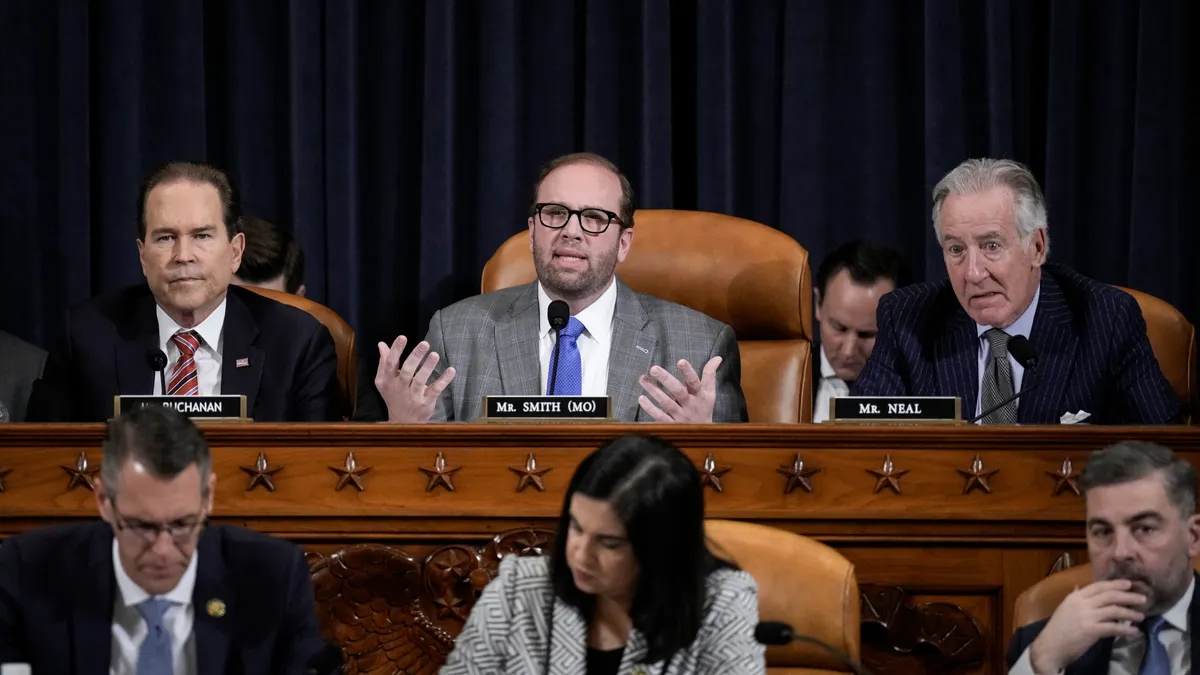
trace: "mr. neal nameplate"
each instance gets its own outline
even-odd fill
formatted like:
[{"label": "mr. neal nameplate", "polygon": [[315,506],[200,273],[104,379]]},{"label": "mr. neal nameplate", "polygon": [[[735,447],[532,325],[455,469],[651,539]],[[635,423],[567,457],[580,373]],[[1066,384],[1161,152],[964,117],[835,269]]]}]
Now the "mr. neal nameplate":
[{"label": "mr. neal nameplate", "polygon": [[961,403],[958,397],[852,397],[832,397],[830,421],[840,423],[953,423],[961,420]]},{"label": "mr. neal nameplate", "polygon": [[609,420],[611,409],[611,398],[606,396],[535,396],[500,395],[484,397],[484,419],[491,422],[552,421],[604,422]]},{"label": "mr. neal nameplate", "polygon": [[185,396],[139,395],[114,396],[114,415],[118,416],[134,409],[150,405],[170,407],[191,418],[200,419],[214,419],[233,420],[246,418],[246,397],[242,395]]}]

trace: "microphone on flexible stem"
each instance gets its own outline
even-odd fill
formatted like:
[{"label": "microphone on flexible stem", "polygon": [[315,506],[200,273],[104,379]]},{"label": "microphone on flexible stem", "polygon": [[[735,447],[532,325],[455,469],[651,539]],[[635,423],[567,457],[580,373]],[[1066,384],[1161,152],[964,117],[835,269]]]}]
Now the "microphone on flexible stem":
[{"label": "microphone on flexible stem", "polygon": [[555,341],[548,389],[546,390],[547,395],[553,395],[555,390],[556,376],[559,362],[560,344],[560,333],[567,325],[569,321],[570,310],[568,304],[561,300],[553,300],[547,308],[547,317],[550,326],[555,333]]},{"label": "microphone on flexible stem", "polygon": [[146,356],[146,361],[150,368],[158,372],[161,385],[161,395],[168,395],[167,387],[165,375],[165,370],[168,362],[166,354],[160,349],[156,347],[147,351]]},{"label": "microphone on flexible stem", "polygon": [[755,640],[761,644],[768,645],[787,645],[793,642],[801,642],[813,644],[827,652],[857,675],[871,675],[869,671],[862,665],[853,661],[843,653],[819,639],[809,636],[796,634],[789,624],[777,621],[765,621],[757,624],[755,631]]},{"label": "microphone on flexible stem", "polygon": [[1026,392],[1035,388],[1041,383],[1040,377],[1030,385],[1030,380],[1037,375],[1038,357],[1033,347],[1024,336],[1017,335],[1010,338],[1007,347],[1009,353],[1025,371],[1026,375],[1023,380],[1021,390],[1008,397],[998,404],[993,406],[967,421],[968,424],[973,424],[1002,408],[1018,398]]}]

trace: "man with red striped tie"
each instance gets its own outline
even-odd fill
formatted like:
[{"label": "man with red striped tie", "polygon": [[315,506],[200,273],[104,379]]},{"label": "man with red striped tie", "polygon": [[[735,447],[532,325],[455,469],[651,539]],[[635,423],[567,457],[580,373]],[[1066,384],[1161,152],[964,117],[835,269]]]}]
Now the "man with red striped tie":
[{"label": "man with red striped tie", "polygon": [[[30,421],[102,421],[112,416],[114,395],[164,394],[177,396],[246,395],[248,416],[259,421],[317,421],[339,419],[341,402],[336,377],[336,353],[330,332],[310,314],[231,284],[245,246],[234,188],[225,173],[204,164],[173,162],[156,169],[146,178],[139,207],[137,248],[146,283],[77,305],[69,314],[65,341],[52,351],[40,380],[34,384],[27,416]],[[166,391],[147,358],[161,351],[166,357]]]}]

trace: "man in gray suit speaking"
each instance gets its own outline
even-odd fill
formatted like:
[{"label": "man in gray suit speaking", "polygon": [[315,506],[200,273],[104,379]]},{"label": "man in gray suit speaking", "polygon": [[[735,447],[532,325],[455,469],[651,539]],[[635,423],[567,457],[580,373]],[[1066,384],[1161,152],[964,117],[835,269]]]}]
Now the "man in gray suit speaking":
[{"label": "man in gray suit speaking", "polygon": [[[643,421],[694,423],[747,421],[747,409],[740,383],[740,359],[735,334],[729,326],[686,307],[634,291],[615,277],[615,266],[627,257],[634,239],[633,191],[627,178],[609,160],[587,152],[552,159],[540,172],[527,222],[538,281],[469,298],[434,314],[426,338],[401,362],[407,339],[399,335],[390,347],[379,342],[380,361],[375,380],[392,422],[469,421],[480,416],[485,395],[569,394],[613,397],[613,415],[624,422]],[[546,313],[550,303],[559,299],[568,304],[570,320],[563,329],[554,391],[548,391],[555,338]]]}]

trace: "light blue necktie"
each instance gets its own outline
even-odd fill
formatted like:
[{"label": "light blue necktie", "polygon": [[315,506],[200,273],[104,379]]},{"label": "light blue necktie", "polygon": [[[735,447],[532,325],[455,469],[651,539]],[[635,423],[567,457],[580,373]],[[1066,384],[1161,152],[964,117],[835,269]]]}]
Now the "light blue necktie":
[{"label": "light blue necktie", "polygon": [[1170,664],[1166,648],[1158,637],[1163,628],[1169,627],[1162,616],[1150,617],[1144,622],[1142,627],[1146,637],[1146,651],[1138,675],[1171,675]]},{"label": "light blue necktie", "polygon": [[557,375],[555,375],[555,360],[552,352],[550,368],[547,378],[554,377],[554,390],[549,392],[552,395],[580,395],[582,390],[582,372],[581,359],[577,343],[577,339],[585,329],[584,325],[575,317],[571,317],[567,326],[559,333],[558,364]]},{"label": "light blue necktie", "polygon": [[148,634],[140,647],[136,670],[136,675],[173,675],[173,655],[171,635],[163,623],[164,615],[174,603],[162,598],[151,598],[135,606],[147,624]]}]

